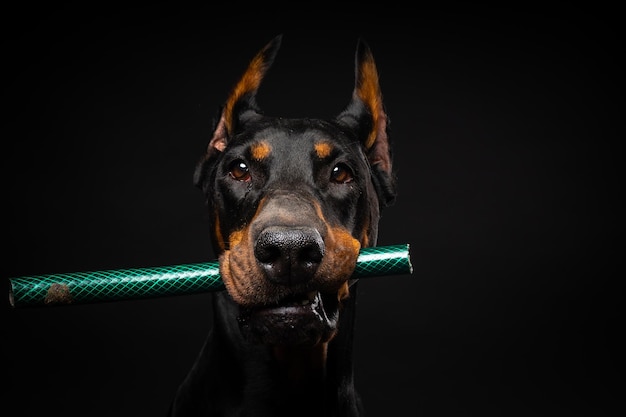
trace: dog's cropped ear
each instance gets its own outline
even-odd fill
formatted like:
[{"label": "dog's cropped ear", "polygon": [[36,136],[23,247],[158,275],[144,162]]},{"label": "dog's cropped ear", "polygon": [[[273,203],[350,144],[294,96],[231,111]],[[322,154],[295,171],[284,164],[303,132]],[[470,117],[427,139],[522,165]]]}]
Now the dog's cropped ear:
[{"label": "dog's cropped ear", "polygon": [[225,103],[222,107],[220,116],[209,144],[208,152],[219,151],[223,151],[229,140],[245,122],[258,117],[260,112],[256,102],[256,93],[265,74],[273,62],[282,41],[282,35],[278,35],[263,48],[257,54],[251,61],[247,69],[234,87]]},{"label": "dog's cropped ear", "polygon": [[394,176],[392,170],[392,154],[389,139],[389,120],[384,108],[377,69],[370,47],[360,38],[357,47],[355,61],[355,85],[351,100],[345,110],[337,117],[336,121],[354,133],[363,145],[374,174],[374,179],[384,206],[390,204],[395,200],[396,193]]},{"label": "dog's cropped ear", "polygon": [[203,180],[204,164],[217,154],[223,152],[231,138],[250,121],[257,119],[261,116],[256,100],[256,94],[264,76],[274,60],[282,41],[282,35],[278,35],[259,51],[249,64],[246,70],[232,90],[225,103],[221,108],[218,116],[205,154],[197,167],[194,177],[194,183],[199,186]]}]

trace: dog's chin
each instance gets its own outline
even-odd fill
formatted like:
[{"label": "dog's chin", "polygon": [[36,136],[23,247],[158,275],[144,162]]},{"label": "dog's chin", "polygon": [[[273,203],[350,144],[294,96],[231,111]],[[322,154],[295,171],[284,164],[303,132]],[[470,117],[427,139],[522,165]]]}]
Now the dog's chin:
[{"label": "dog's chin", "polygon": [[241,308],[238,319],[241,332],[245,339],[250,343],[272,345],[291,345],[311,346],[330,340],[336,332],[339,312],[339,304],[337,300],[337,294],[323,294],[316,291],[297,297],[292,297],[274,305],[251,308]]}]

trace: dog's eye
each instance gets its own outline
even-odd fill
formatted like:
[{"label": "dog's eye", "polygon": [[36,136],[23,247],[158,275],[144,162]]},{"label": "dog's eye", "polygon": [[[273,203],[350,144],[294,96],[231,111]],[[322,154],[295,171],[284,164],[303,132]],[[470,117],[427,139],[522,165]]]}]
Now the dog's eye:
[{"label": "dog's eye", "polygon": [[353,181],[353,173],[347,165],[340,163],[335,166],[332,170],[331,175],[331,181],[341,184],[347,183]]},{"label": "dog's eye", "polygon": [[229,175],[236,180],[241,181],[250,181],[251,177],[248,166],[244,161],[240,160],[236,160],[231,163],[229,170]]}]

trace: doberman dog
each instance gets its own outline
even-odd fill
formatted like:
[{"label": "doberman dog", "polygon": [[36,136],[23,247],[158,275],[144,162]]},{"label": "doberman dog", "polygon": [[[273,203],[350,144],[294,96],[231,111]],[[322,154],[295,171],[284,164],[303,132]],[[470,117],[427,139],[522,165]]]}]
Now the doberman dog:
[{"label": "doberman dog", "polygon": [[376,246],[381,209],[395,201],[396,191],[389,134],[389,122],[383,104],[376,65],[369,47],[360,38],[357,44],[355,72],[356,80],[352,96],[346,107],[332,120],[271,117],[262,113],[255,98],[262,79],[274,60],[282,40],[279,34],[255,56],[220,110],[207,150],[197,165],[193,180],[206,196],[212,243],[226,290],[212,294],[213,327],[192,368],[180,386],[169,410],[169,416],[325,416],[357,416],[362,414],[361,400],[354,389],[352,351],[357,283],[351,277],[361,247]]}]

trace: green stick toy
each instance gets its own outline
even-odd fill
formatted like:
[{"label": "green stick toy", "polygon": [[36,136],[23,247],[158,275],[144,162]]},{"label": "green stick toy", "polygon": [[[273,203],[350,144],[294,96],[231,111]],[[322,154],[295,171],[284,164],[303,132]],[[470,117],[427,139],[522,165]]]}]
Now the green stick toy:
[{"label": "green stick toy", "polygon": [[[224,286],[221,280],[218,261],[211,262],[155,267],[44,275],[9,278],[9,303],[11,307],[65,305],[168,296],[224,290]],[[402,245],[382,246],[361,249],[352,278],[362,278],[385,275],[411,274],[413,270],[411,263],[408,244]]]}]

